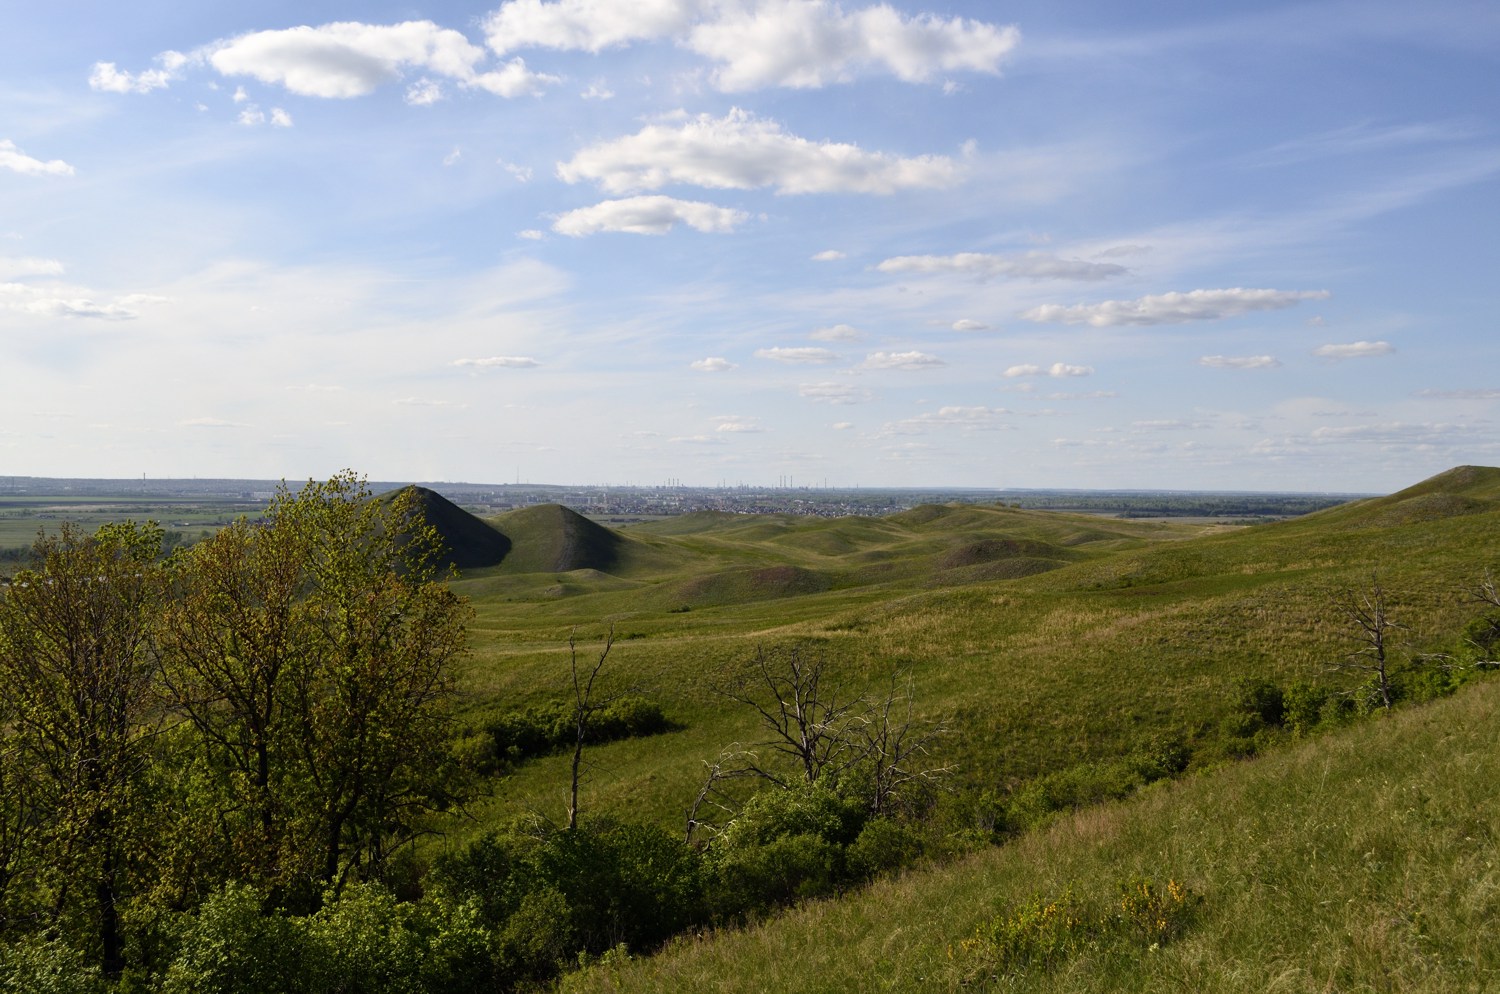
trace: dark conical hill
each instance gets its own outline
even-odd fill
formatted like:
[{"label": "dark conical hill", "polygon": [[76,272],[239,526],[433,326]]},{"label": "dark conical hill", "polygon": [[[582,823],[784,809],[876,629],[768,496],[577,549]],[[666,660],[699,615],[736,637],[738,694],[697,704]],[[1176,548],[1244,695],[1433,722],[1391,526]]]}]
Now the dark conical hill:
[{"label": "dark conical hill", "polygon": [[521,573],[562,572],[585,569],[607,572],[619,561],[625,543],[620,535],[561,505],[542,504],[509,512],[491,519],[494,528],[511,540],[511,550],[504,563],[505,571]]},{"label": "dark conical hill", "polygon": [[424,520],[437,532],[449,564],[460,571],[497,565],[505,558],[511,547],[510,540],[481,519],[457,506],[435,491],[419,486],[411,486],[382,495],[380,499],[391,499],[402,493],[411,493]]}]

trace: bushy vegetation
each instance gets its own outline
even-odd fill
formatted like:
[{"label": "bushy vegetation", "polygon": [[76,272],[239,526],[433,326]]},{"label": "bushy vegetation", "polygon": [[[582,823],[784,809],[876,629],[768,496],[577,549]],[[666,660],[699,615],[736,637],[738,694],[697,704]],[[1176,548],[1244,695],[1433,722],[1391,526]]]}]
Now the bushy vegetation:
[{"label": "bushy vegetation", "polygon": [[[1387,873],[1407,844],[1383,823],[1430,807],[1431,790],[1400,810],[1347,789],[1342,803],[1377,810],[1366,831],[1345,813],[1304,852],[1280,858],[1270,847],[1304,799],[1261,786],[1254,803],[1199,796],[1212,783],[1244,791],[1241,759],[1360,741],[1489,672],[1500,631],[1500,600],[1484,569],[1500,555],[1487,495],[1439,503],[1426,491],[1265,528],[1193,538],[1189,526],[1079,519],[1000,508],[934,508],[857,524],[747,520],[609,540],[621,577],[574,566],[568,537],[516,530],[508,567],[445,584],[411,505],[373,500],[348,476],[279,498],[266,522],[237,524],[164,560],[160,530],[131,524],[47,539],[0,604],[0,650],[8,686],[0,774],[0,990],[497,991],[543,986],[645,988],[724,942],[762,942],[799,922],[890,921],[878,939],[803,938],[729,966],[745,989],[857,988],[857,977],[890,976],[894,988],[1141,989],[1151,961],[1178,963],[1178,986],[1214,987],[1190,963],[1268,884],[1300,894],[1296,860],[1343,862],[1370,885],[1347,900],[1389,894]],[[952,567],[984,553],[1047,547],[1051,571],[1022,579]],[[815,587],[683,600],[723,576],[799,574],[824,578]],[[1449,800],[1430,823],[1488,853],[1494,840]],[[1180,819],[1134,849],[1115,803]],[[587,623],[609,626],[597,666],[580,668],[574,634]],[[1241,820],[1251,842],[1218,834],[1194,813]],[[1481,963],[1444,924],[1441,955]],[[1414,922],[1431,909],[1419,886],[1415,903],[1380,920]],[[1342,776],[1375,776],[1379,757],[1356,757]],[[1370,559],[1385,563],[1376,597],[1349,597],[1368,587]],[[828,942],[850,944],[851,966],[829,965]],[[516,573],[531,555],[559,573]],[[1024,870],[1042,852],[1059,869]]]}]

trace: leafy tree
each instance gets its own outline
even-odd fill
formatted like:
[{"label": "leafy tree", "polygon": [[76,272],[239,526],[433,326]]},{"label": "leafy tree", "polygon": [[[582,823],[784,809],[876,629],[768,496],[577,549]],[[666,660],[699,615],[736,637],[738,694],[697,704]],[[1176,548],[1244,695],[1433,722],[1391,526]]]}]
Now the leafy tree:
[{"label": "leafy tree", "polygon": [[342,886],[351,873],[381,879],[393,852],[416,837],[427,814],[456,800],[461,784],[448,750],[452,666],[466,649],[467,604],[438,579],[440,539],[421,518],[415,493],[376,498],[353,472],[343,472],[324,483],[310,482],[295,492],[281,486],[262,523],[240,522],[188,550],[178,572],[180,599],[169,613],[162,645],[174,702],[199,733],[201,758],[212,773],[222,850],[237,875],[303,889],[313,903],[323,885]]},{"label": "leafy tree", "polygon": [[17,574],[0,604],[0,679],[11,705],[6,754],[6,824],[15,829],[17,808],[26,808],[37,821],[36,855],[28,864],[50,900],[53,922],[77,915],[87,923],[105,977],[118,978],[125,964],[120,909],[133,884],[131,866],[143,803],[142,788],[150,759],[150,744],[162,721],[153,686],[157,667],[150,643],[163,589],[160,528],[128,522],[106,525],[90,537],[65,523],[57,535],[39,537],[33,551],[34,567]]}]

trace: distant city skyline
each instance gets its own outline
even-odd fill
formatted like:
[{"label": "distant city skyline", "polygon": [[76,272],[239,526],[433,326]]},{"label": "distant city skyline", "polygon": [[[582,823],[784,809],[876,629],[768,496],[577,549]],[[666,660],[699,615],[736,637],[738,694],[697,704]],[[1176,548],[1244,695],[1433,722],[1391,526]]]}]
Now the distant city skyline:
[{"label": "distant city skyline", "polygon": [[147,0],[129,5],[18,6],[0,37],[0,367],[6,371],[0,469],[46,477],[321,479],[346,466],[377,480],[679,481],[687,486],[794,481],[830,486],[1388,493],[1458,464],[1500,464],[1500,357],[1494,272],[1500,271],[1500,7],[1466,0],[1117,4],[790,0],[516,0],[292,4],[196,5]]}]

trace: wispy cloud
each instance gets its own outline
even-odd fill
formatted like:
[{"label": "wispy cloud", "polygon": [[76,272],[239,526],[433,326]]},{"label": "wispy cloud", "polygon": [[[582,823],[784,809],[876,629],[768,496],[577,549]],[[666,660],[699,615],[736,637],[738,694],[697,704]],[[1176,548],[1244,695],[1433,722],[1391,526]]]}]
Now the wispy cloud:
[{"label": "wispy cloud", "polygon": [[1056,362],[1047,367],[1034,364],[1023,364],[1011,366],[1004,371],[1002,375],[1008,378],[1031,377],[1044,375],[1056,378],[1082,377],[1091,375],[1094,371],[1093,367]]},{"label": "wispy cloud", "polygon": [[822,364],[838,361],[839,355],[830,350],[817,347],[772,347],[755,350],[755,357],[786,363],[799,364]]},{"label": "wispy cloud", "polygon": [[1005,278],[1023,278],[1037,280],[1064,280],[1097,281],[1126,274],[1128,270],[1117,264],[1064,259],[1050,253],[1030,252],[1017,255],[1003,255],[976,253],[962,253],[944,256],[928,255],[900,256],[887,259],[877,265],[877,270],[887,273],[948,274],[965,275],[980,279]]},{"label": "wispy cloud", "polygon": [[1041,323],[1086,324],[1098,327],[1126,325],[1160,325],[1224,319],[1255,312],[1288,308],[1307,300],[1320,300],[1330,297],[1329,291],[1288,291],[1269,289],[1205,289],[1141,297],[1134,300],[1109,300],[1098,303],[1068,306],[1049,304],[1028,310],[1021,315],[1025,319]]},{"label": "wispy cloud", "polygon": [[532,368],[541,365],[535,358],[520,356],[493,356],[481,358],[461,358],[453,361],[452,365],[459,367],[484,368]]},{"label": "wispy cloud", "polygon": [[918,351],[908,351],[906,352],[877,352],[869,354],[861,364],[860,368],[873,370],[884,369],[915,370],[929,369],[947,365],[944,361],[936,356]]},{"label": "wispy cloud", "polygon": [[1325,344],[1313,350],[1313,356],[1335,360],[1384,356],[1395,352],[1394,346],[1384,341],[1357,341],[1352,343],[1332,344]]},{"label": "wispy cloud", "polygon": [[723,357],[710,357],[694,361],[690,364],[690,368],[704,372],[722,372],[736,368],[736,364]]},{"label": "wispy cloud", "polygon": [[1260,370],[1278,368],[1283,364],[1273,356],[1267,355],[1233,357],[1221,355],[1202,356],[1198,361],[1200,365],[1211,368],[1246,370]]}]

